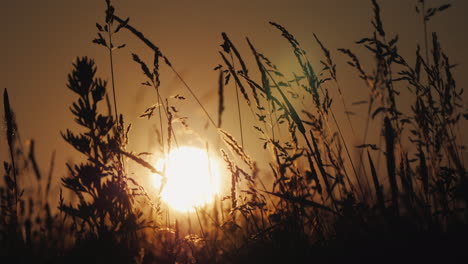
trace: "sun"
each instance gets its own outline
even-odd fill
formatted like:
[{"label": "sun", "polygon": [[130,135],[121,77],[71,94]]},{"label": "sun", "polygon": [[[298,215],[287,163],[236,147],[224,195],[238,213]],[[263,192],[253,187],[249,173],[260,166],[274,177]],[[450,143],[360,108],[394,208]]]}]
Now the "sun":
[{"label": "sun", "polygon": [[171,151],[166,159],[160,159],[156,161],[156,169],[163,171],[165,167],[166,184],[162,187],[162,176],[153,173],[153,183],[156,188],[162,188],[161,196],[162,200],[175,210],[182,212],[187,212],[194,211],[194,207],[202,206],[212,202],[220,190],[220,169],[217,160],[209,156],[208,152],[202,149],[194,147],[181,147]]}]

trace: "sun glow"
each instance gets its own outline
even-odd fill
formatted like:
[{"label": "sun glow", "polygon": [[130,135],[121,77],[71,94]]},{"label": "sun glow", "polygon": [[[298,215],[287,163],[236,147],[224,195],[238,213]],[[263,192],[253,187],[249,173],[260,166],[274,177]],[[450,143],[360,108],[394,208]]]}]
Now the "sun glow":
[{"label": "sun glow", "polygon": [[194,211],[194,207],[204,205],[213,201],[215,196],[220,190],[220,169],[218,163],[215,159],[210,157],[206,151],[195,147],[183,147],[172,150],[166,159],[161,159],[156,162],[156,168],[161,171],[164,171],[164,166],[167,180],[163,187],[161,175],[153,174],[153,182],[156,188],[162,188],[161,196],[162,200],[168,204],[172,208],[180,212]]}]

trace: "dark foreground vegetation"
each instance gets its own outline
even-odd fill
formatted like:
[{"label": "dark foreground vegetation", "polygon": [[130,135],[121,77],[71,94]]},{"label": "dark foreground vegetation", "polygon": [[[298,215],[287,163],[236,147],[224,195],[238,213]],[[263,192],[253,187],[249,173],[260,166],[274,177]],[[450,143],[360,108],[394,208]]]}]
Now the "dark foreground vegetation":
[{"label": "dark foreground vegetation", "polygon": [[[112,69],[109,83],[97,77],[97,68],[92,59],[84,57],[76,59],[66,85],[77,97],[70,109],[80,127],[62,132],[63,139],[87,158],[68,166],[68,176],[61,179],[60,194],[50,193],[54,163],[52,155],[49,174],[42,174],[35,159],[34,141],[24,150],[6,88],[4,94],[5,126],[10,158],[4,162],[4,175],[0,191],[0,254],[2,263],[42,263],[81,262],[85,259],[105,263],[301,263],[376,262],[468,262],[468,180],[464,162],[463,131],[466,127],[467,109],[462,99],[463,89],[457,86],[452,74],[453,67],[443,50],[436,33],[429,33],[428,22],[450,5],[431,7],[423,0],[415,1],[427,39],[409,60],[398,54],[398,37],[385,31],[377,1],[373,0],[373,32],[356,43],[364,47],[375,63],[367,70],[352,49],[338,49],[337,55],[349,58],[349,71],[354,71],[369,91],[366,113],[361,114],[367,121],[364,128],[353,127],[352,114],[348,109],[350,103],[340,95],[346,85],[338,77],[331,51],[314,35],[323,52],[322,69],[314,69],[296,38],[279,24],[271,23],[291,46],[300,70],[291,80],[247,39],[254,65],[248,65],[227,34],[222,34],[219,71],[219,110],[216,118],[205,109],[190,86],[180,76],[167,57],[127,19],[121,19],[108,0],[105,21],[97,26],[98,36],[93,42],[106,48],[112,62],[113,53],[124,46],[112,42],[113,35],[126,29],[155,53],[149,65],[135,53],[132,58],[143,71],[145,86],[154,87],[156,102],[141,116],[159,121],[159,143],[167,151],[175,146],[174,122],[181,122],[174,101],[184,101],[183,97],[163,98],[160,93],[159,67],[169,67],[180,78],[192,100],[197,101],[222,140],[220,153],[231,175],[230,193],[210,206],[197,211],[199,231],[183,233],[176,222],[169,225],[163,221],[165,213],[159,198],[149,195],[128,170],[127,163],[135,162],[153,173],[161,173],[148,162],[147,153],[134,153],[126,148],[130,127],[118,111]],[[258,162],[243,150],[244,134],[236,138],[222,128],[225,89],[237,89],[236,107],[246,106],[256,119],[250,124],[240,123],[240,131],[247,126],[255,127],[261,140],[258,144],[271,154],[270,172],[258,171]],[[346,130],[361,142],[358,146],[344,139]],[[36,181],[35,190],[25,191],[23,184],[27,181]],[[412,107],[402,109],[402,93]],[[272,175],[273,181],[265,182],[265,175]],[[338,115],[335,105],[343,112]],[[334,101],[330,94],[338,95]]]}]

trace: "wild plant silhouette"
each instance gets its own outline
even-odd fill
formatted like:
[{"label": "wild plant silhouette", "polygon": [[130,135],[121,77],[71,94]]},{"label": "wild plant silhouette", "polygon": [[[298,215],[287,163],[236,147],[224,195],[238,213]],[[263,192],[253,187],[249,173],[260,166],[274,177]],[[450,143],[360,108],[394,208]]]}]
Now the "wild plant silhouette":
[{"label": "wild plant silhouette", "polygon": [[[314,34],[316,42],[323,52],[322,68],[315,70],[297,38],[283,26],[274,22],[269,23],[290,45],[301,72],[292,74],[283,72],[254,45],[255,39],[245,39],[251,54],[242,54],[226,33],[221,33],[220,64],[214,69],[219,72],[217,115],[209,112],[188,82],[184,80],[168,57],[128,19],[122,19],[110,1],[106,0],[105,25],[97,24],[98,37],[92,41],[109,51],[113,104],[107,93],[107,82],[97,77],[97,67],[92,59],[78,56],[65,86],[77,97],[70,109],[80,129],[62,132],[63,139],[82,155],[83,159],[75,164],[68,164],[68,175],[61,179],[62,188],[73,195],[65,198],[62,193],[53,197],[49,192],[52,177],[53,157],[45,186],[35,158],[33,141],[28,155],[24,154],[8,93],[4,91],[5,126],[10,160],[4,162],[4,183],[0,190],[0,254],[15,262],[72,262],[85,257],[94,261],[128,263],[279,263],[409,261],[449,261],[466,259],[468,212],[468,180],[465,166],[462,128],[467,125],[468,113],[463,98],[463,89],[457,86],[452,72],[454,67],[444,51],[436,33],[428,34],[427,23],[440,12],[450,12],[448,4],[432,7],[424,0],[417,0],[416,15],[421,16],[426,43],[417,47],[414,57],[406,58],[399,53],[399,38],[385,30],[378,1],[370,1],[373,8],[372,33],[356,42],[375,61],[371,68],[363,67],[362,58],[349,47],[330,52],[323,40]],[[197,231],[182,231],[180,219],[169,224],[163,220],[166,215],[159,196],[151,196],[133,176],[127,163],[133,162],[166,180],[164,173],[153,166],[145,153],[134,153],[126,149],[130,130],[116,104],[117,91],[114,76],[113,52],[126,46],[113,44],[112,36],[125,29],[148,47],[153,54],[151,67],[134,52],[131,58],[142,71],[145,85],[155,89],[155,102],[140,117],[157,120],[160,149],[166,154],[178,145],[175,121],[189,127],[169,99],[196,101],[220,139],[220,154],[230,174],[229,192],[209,206],[196,209]],[[369,99],[355,104],[366,104],[365,125],[362,129],[353,125],[350,103],[342,94],[345,85],[333,59],[335,55],[348,58],[348,71],[354,71],[369,91]],[[268,173],[259,169],[259,160],[247,153],[244,128],[253,126],[261,141],[257,144],[271,155]],[[168,67],[182,83],[190,97],[162,98],[160,67]],[[237,108],[240,134],[223,129],[225,107]],[[29,165],[38,183],[36,193],[23,192],[22,181],[26,179]],[[411,97],[410,112],[401,105],[403,92]],[[236,89],[235,101],[224,98],[226,89]],[[244,113],[251,113],[255,120],[250,124],[242,121]],[[345,140],[345,131],[357,139],[359,146]],[[334,106],[338,101],[346,113],[338,115]],[[59,202],[58,210],[49,207],[50,198]],[[370,140],[370,133],[378,133],[379,144]],[[333,100],[332,89],[336,89],[340,98]],[[255,64],[250,66],[245,59],[248,55]],[[269,173],[273,178],[271,183],[265,180]]]}]

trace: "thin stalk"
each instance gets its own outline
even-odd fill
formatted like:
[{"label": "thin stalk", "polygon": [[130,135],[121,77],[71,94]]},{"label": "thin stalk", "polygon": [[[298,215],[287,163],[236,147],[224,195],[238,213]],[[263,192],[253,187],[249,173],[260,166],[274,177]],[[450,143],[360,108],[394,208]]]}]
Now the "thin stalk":
[{"label": "thin stalk", "polygon": [[113,93],[114,108],[115,114],[115,119],[117,122],[118,118],[117,103],[116,97],[115,82],[114,74],[113,59],[113,53],[112,48],[113,50],[112,38],[111,27],[110,23],[106,23],[108,24],[108,29],[109,45],[108,50],[109,48],[110,67],[111,75],[111,81]]},{"label": "thin stalk", "polygon": [[198,98],[190,87],[175,69],[171,66],[170,67],[179,80],[181,81],[186,88],[194,98],[201,108],[209,120],[213,127],[217,129],[218,128],[211,116]]},{"label": "thin stalk", "polygon": [[386,144],[386,156],[389,184],[391,188],[391,194],[392,200],[393,210],[396,216],[400,215],[399,214],[399,210],[398,195],[399,194],[398,187],[396,179],[396,172],[395,167],[396,169],[395,152],[395,132],[391,122],[389,118],[385,116],[384,122],[385,132],[384,132]]},{"label": "thin stalk", "polygon": [[200,228],[201,233],[204,240],[206,244],[207,249],[208,251],[208,244],[205,234],[203,227],[201,223],[200,217],[199,216],[198,209],[196,206],[194,207],[197,217],[197,218]]},{"label": "thin stalk", "polygon": [[[161,137],[161,141],[160,143],[162,147],[163,155],[165,151],[164,144],[164,138],[163,125],[162,121],[161,104],[161,98],[158,86],[156,89],[157,95],[158,108],[159,116],[160,129]],[[175,132],[174,134],[174,140],[175,138]],[[177,140],[176,143],[177,145]]]},{"label": "thin stalk", "polygon": [[353,137],[357,138],[356,137],[356,134],[353,126],[352,123],[350,116],[350,111],[349,111],[342,93],[341,86],[337,80],[338,79],[334,79],[335,83],[336,86],[339,93],[340,98],[347,118],[347,120],[350,126]]},{"label": "thin stalk", "polygon": [[[272,111],[271,107],[272,108],[269,101],[268,100],[267,98],[268,112],[269,112],[270,124],[271,128],[272,136],[273,141],[275,141],[275,136],[273,120],[272,115]],[[273,102],[272,103],[273,105]]]},{"label": "thin stalk", "polygon": [[[242,118],[240,105],[239,96],[239,88],[236,81],[235,83],[236,93],[237,106],[239,122],[239,126],[241,139],[241,145],[243,149],[244,147],[243,131],[242,126]],[[231,62],[235,73],[235,67],[232,52],[231,55]]]},{"label": "thin stalk", "polygon": [[[358,184],[360,190],[363,196],[364,195],[365,197],[365,193],[364,193],[361,185],[360,178],[358,172],[357,172],[353,162],[347,145],[343,135],[333,112],[330,108],[330,112],[338,130],[338,132],[345,148],[345,151],[349,159]],[[353,186],[349,180],[350,187],[353,188]],[[328,127],[328,123],[327,121],[327,125]],[[369,183],[366,184],[369,185]],[[344,170],[344,165],[343,168]]]}]

